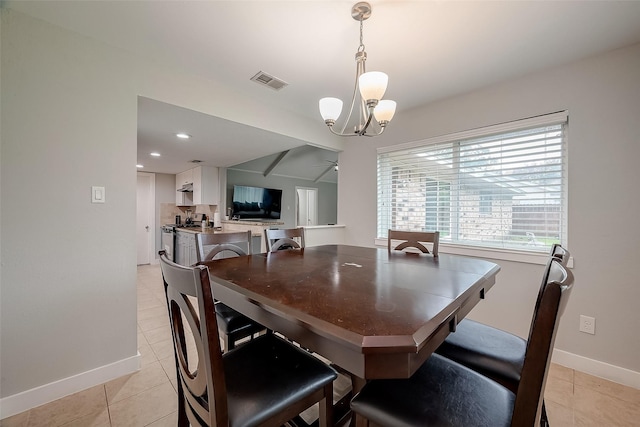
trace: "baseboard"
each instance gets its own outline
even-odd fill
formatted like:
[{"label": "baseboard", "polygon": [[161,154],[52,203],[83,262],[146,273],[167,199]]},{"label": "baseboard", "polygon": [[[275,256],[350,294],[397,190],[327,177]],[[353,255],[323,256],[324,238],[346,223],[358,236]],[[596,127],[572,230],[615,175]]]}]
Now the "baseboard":
[{"label": "baseboard", "polygon": [[0,399],[0,420],[30,409],[53,401],[61,398],[134,372],[140,369],[141,365],[141,357],[139,352],[137,355],[129,358],[60,380]]},{"label": "baseboard", "polygon": [[[72,394],[109,381],[118,377],[132,373],[140,369],[140,354],[111,364],[7,397],[0,399],[0,420]],[[636,389],[640,389],[640,373],[560,350],[555,349],[551,360],[557,364]]]},{"label": "baseboard", "polygon": [[588,374],[640,390],[640,373],[599,361],[591,359],[561,350],[555,349],[552,356],[552,362]]}]

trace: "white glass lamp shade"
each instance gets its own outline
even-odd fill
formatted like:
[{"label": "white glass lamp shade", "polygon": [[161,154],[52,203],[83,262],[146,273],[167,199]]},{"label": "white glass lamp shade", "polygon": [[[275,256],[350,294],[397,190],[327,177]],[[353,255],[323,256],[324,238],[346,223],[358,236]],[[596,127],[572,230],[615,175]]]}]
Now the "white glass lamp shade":
[{"label": "white glass lamp shade", "polygon": [[396,109],[396,102],[391,100],[381,100],[377,105],[374,110],[374,116],[378,122],[387,122],[391,121],[395,113]]},{"label": "white glass lamp shade", "polygon": [[387,88],[388,80],[388,76],[382,72],[372,71],[374,72],[367,72],[359,76],[358,82],[361,95],[364,100],[381,100]]},{"label": "white glass lamp shade", "polygon": [[327,97],[319,100],[319,107],[320,113],[322,117],[325,121],[336,121],[340,115],[342,109],[343,103],[340,99],[336,98]]}]

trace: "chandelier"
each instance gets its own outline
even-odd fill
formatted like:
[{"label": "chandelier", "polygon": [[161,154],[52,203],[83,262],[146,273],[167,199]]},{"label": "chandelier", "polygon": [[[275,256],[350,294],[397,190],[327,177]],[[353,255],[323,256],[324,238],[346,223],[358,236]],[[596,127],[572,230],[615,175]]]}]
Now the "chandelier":
[{"label": "chandelier", "polygon": [[[328,97],[320,99],[319,104],[320,114],[332,133],[341,136],[377,136],[382,134],[394,115],[396,108],[396,101],[382,100],[387,87],[388,77],[385,73],[377,71],[366,72],[365,63],[367,56],[363,42],[363,21],[371,17],[371,5],[366,2],[359,2],[352,7],[351,16],[360,23],[360,43],[355,55],[356,67],[356,77],[350,110],[341,130],[337,131],[334,126],[342,111],[343,103],[341,99]],[[353,131],[346,130],[354,114],[354,109],[359,110],[355,113],[358,117],[353,126]],[[370,127],[373,122],[378,124]]]}]

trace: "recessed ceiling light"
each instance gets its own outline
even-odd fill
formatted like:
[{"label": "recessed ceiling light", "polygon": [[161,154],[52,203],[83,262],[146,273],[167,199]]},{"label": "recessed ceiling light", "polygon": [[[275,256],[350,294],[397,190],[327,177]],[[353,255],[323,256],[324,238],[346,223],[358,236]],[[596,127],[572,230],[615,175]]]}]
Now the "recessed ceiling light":
[{"label": "recessed ceiling light", "polygon": [[160,153],[155,152],[151,152],[150,155],[155,157],[159,157],[161,156]]},{"label": "recessed ceiling light", "polygon": [[145,167],[141,164],[137,164],[136,167],[138,168],[142,168]]},{"label": "recessed ceiling light", "polygon": [[183,133],[177,133],[176,136],[177,137],[181,139],[189,139],[191,136],[189,134]]}]

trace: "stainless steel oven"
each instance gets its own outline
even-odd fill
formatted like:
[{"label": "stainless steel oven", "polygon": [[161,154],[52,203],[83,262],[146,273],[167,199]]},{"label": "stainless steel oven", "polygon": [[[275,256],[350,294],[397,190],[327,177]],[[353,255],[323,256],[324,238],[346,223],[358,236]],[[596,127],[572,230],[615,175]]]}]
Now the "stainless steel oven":
[{"label": "stainless steel oven", "polygon": [[175,245],[175,226],[171,225],[162,226],[162,239],[161,237],[162,248],[166,253],[167,257],[172,261],[174,261]]}]

